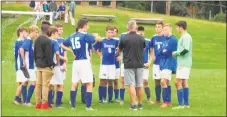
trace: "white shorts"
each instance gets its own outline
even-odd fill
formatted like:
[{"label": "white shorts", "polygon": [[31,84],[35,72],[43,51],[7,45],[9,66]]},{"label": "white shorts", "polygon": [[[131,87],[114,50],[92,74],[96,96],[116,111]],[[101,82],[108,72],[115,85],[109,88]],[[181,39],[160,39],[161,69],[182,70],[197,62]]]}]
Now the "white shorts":
[{"label": "white shorts", "polygon": [[116,66],[114,65],[101,65],[100,67],[99,78],[102,79],[115,80],[116,74]]},{"label": "white shorts", "polygon": [[164,70],[161,70],[160,76],[161,74],[161,79],[166,79],[170,81],[171,80],[172,72],[173,71],[166,69],[162,69]]},{"label": "white shorts", "polygon": [[23,70],[17,70],[16,73],[16,82],[24,82],[28,81],[28,78],[25,77],[22,71]]},{"label": "white shorts", "polygon": [[160,72],[160,66],[158,65],[153,64],[153,79],[161,79]]},{"label": "white shorts", "polygon": [[116,80],[119,79],[120,75],[120,68],[117,68],[116,71],[115,78]]},{"label": "white shorts", "polygon": [[72,83],[77,83],[81,81],[83,83],[92,83],[93,81],[93,74],[91,65],[90,60],[75,60],[73,61],[72,72]]},{"label": "white shorts", "polygon": [[149,76],[149,69],[145,69],[144,67],[143,74],[143,78],[144,80],[148,80]]},{"label": "white shorts", "polygon": [[125,64],[121,63],[121,77],[124,77],[124,65]]},{"label": "white shorts", "polygon": [[176,76],[176,78],[183,79],[189,79],[190,73],[191,68],[190,70],[190,68],[182,67],[177,67]]},{"label": "white shorts", "polygon": [[30,81],[36,81],[36,70],[32,69],[29,69],[28,71],[30,76],[31,77],[27,79]]},{"label": "white shorts", "polygon": [[54,75],[52,77],[50,81],[50,84],[57,85],[63,85],[63,82],[65,78],[65,72],[61,71],[61,66],[55,66],[53,70],[54,71]]}]

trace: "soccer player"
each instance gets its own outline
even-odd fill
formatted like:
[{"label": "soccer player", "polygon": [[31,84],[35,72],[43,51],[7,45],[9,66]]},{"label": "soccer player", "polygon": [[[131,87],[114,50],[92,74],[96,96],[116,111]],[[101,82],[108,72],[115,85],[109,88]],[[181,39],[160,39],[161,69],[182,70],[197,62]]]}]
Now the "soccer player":
[{"label": "soccer player", "polygon": [[15,65],[16,73],[16,81],[18,84],[17,90],[16,91],[16,95],[14,100],[14,104],[18,105],[22,103],[21,98],[21,90],[22,86],[26,88],[23,88],[22,97],[23,95],[23,102],[26,102],[26,97],[27,93],[26,89],[27,83],[26,85],[27,78],[25,78],[25,77],[21,69],[21,68],[23,65],[23,61],[21,56],[19,50],[23,43],[25,38],[27,37],[27,29],[23,27],[21,27],[17,29],[17,33],[18,39],[15,41],[14,48]]},{"label": "soccer player", "polygon": [[[118,82],[120,75],[120,64],[118,60],[117,62],[117,58],[120,56],[116,56],[115,58],[116,62],[115,60],[116,72],[116,74],[114,82],[114,87],[115,101],[118,102],[119,102],[119,93]],[[113,38],[119,41],[119,38],[117,37],[118,31],[117,27],[114,27]],[[117,48],[116,49],[117,51]]]},{"label": "soccer player", "polygon": [[115,55],[116,49],[118,45],[118,40],[113,39],[113,35],[114,29],[112,26],[107,26],[106,29],[106,36],[103,40],[102,42],[98,42],[94,45],[94,49],[102,53],[98,54],[100,56],[101,62],[100,70],[99,75],[100,80],[99,93],[99,97],[100,103],[103,103],[105,95],[106,95],[106,89],[108,83],[108,103],[110,103],[112,102],[113,88],[113,82],[115,79],[116,71],[115,60],[116,62]]},{"label": "soccer player", "polygon": [[[144,64],[143,79],[145,81],[143,81],[145,93],[146,93],[147,99],[149,103],[153,104],[153,102],[151,100],[151,96],[150,89],[148,84],[149,72],[151,61],[149,60],[150,46],[150,40],[146,38],[145,39],[146,47],[144,49]],[[137,31],[140,35],[144,36],[144,29],[145,31],[144,27],[140,26],[139,26],[137,30]]]},{"label": "soccer player", "polygon": [[161,78],[161,86],[162,86],[164,102],[162,104],[161,108],[165,108],[169,106],[171,106],[171,91],[168,84],[170,82],[173,70],[174,72],[176,68],[176,58],[174,57],[172,57],[172,52],[176,51],[177,49],[177,41],[176,37],[172,35],[172,28],[171,24],[165,24],[164,27],[164,34],[166,37],[166,39],[163,44],[162,48],[160,52],[161,57],[160,62],[160,66],[161,74],[160,72]]},{"label": "soccer player", "polygon": [[81,19],[78,22],[77,26],[78,28],[78,32],[76,32],[69,36],[61,45],[63,48],[64,49],[71,52],[69,46],[72,47],[73,51],[74,60],[73,64],[72,73],[72,84],[70,94],[70,96],[72,108],[75,108],[76,106],[75,99],[76,101],[76,95],[78,82],[80,81],[86,85],[86,90],[87,88],[86,95],[86,110],[94,110],[91,106],[92,100],[93,78],[92,73],[93,75],[90,61],[88,57],[88,53],[89,53],[87,48],[88,48],[89,43],[94,43],[96,39],[96,41],[101,41],[100,35],[99,37],[97,33],[95,33],[92,35],[88,33],[87,34],[88,24],[87,20]]},{"label": "soccer player", "polygon": [[35,88],[36,82],[36,76],[34,64],[34,55],[33,44],[33,40],[37,38],[39,34],[39,28],[37,26],[33,25],[29,27],[29,36],[25,39],[23,44],[22,45],[20,49],[20,54],[22,58],[23,62],[23,67],[27,68],[30,76],[31,77],[27,80],[31,81],[31,83],[29,87],[28,92],[27,91],[27,86],[22,86],[22,90],[24,93],[27,92],[27,96],[25,102],[26,105],[28,106],[32,106],[32,103],[31,105],[30,100],[33,94]]},{"label": "soccer player", "polygon": [[172,109],[181,109],[185,107],[185,108],[189,108],[189,91],[188,84],[187,80],[189,79],[190,72],[192,65],[192,39],[191,35],[187,32],[187,22],[185,21],[180,21],[176,23],[176,29],[181,35],[180,39],[179,39],[177,51],[173,52],[173,56],[176,56],[177,58],[177,64],[176,79],[175,83],[177,90],[178,104],[179,106]]},{"label": "soccer player", "polygon": [[161,85],[160,68],[160,55],[158,53],[160,50],[162,46],[162,45],[166,38],[163,34],[163,22],[161,21],[157,21],[156,24],[155,28],[156,32],[156,35],[153,36],[151,40],[150,47],[151,45],[151,50],[150,57],[152,61],[153,59],[153,78],[155,81],[155,86],[156,102],[155,100],[154,104],[160,104],[161,92]]}]

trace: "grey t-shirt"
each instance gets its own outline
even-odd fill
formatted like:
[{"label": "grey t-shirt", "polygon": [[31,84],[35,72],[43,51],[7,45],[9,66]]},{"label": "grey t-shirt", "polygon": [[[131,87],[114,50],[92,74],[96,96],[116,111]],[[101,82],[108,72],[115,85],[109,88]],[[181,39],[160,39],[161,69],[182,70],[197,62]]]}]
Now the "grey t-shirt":
[{"label": "grey t-shirt", "polygon": [[144,64],[143,60],[144,60],[143,56],[143,52],[146,45],[145,44],[145,40],[143,36],[136,34],[136,32],[129,32],[128,34],[124,35],[122,39],[120,40],[119,49],[123,51],[124,54],[123,55],[124,68],[127,69],[143,68]]}]

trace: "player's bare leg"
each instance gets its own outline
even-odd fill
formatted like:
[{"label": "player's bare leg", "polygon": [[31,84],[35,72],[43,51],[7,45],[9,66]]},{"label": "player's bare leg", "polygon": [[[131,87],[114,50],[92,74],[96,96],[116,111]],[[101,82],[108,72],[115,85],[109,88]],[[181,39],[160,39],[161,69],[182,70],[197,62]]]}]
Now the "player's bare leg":
[{"label": "player's bare leg", "polygon": [[77,83],[72,83],[70,94],[71,105],[73,109],[74,108],[76,107],[76,101],[77,87],[78,83],[76,82]]},{"label": "player's bare leg", "polygon": [[128,89],[130,97],[130,104],[132,105],[136,105],[136,93],[135,86],[129,86]]},{"label": "player's bare leg", "polygon": [[138,95],[137,93],[138,97],[138,107],[139,109],[143,109],[142,104],[143,96],[143,92],[144,92],[142,87],[138,87],[136,88],[137,90]]},{"label": "player's bare leg", "polygon": [[175,84],[177,91],[178,102],[178,106],[173,108],[174,109],[183,109],[184,108],[183,103],[183,93],[182,84],[182,80],[180,78],[176,78]]},{"label": "player's bare leg", "polygon": [[21,87],[22,85],[20,81],[18,84],[18,86],[16,90],[16,94],[14,102],[15,105],[19,105],[21,102],[20,96],[21,94]]},{"label": "player's bare leg", "polygon": [[149,89],[148,81],[149,80],[145,79],[143,81],[144,88],[147,98],[148,102],[151,104],[155,103],[152,101],[151,100],[150,87]]},{"label": "player's bare leg", "polygon": [[160,98],[161,100],[161,80],[159,79],[155,79],[155,89],[156,99],[154,103],[155,104],[160,104],[161,103]]},{"label": "player's bare leg", "polygon": [[184,96],[183,100],[184,98],[184,107],[186,108],[190,108],[189,103],[189,91],[187,79],[183,79],[182,82],[182,86],[184,94],[183,98]]}]

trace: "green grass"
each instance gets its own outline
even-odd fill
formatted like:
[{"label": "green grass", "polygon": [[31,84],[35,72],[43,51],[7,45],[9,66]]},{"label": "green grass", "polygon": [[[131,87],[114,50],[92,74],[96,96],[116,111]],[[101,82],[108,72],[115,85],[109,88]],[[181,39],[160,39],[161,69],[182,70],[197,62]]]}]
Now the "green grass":
[{"label": "green grass", "polygon": [[[218,23],[201,20],[179,17],[148,13],[146,12],[141,12],[122,10],[115,10],[107,8],[89,7],[83,8],[85,7],[78,6],[76,10],[76,22],[80,18],[80,14],[84,13],[95,14],[107,14],[116,15],[117,19],[110,24],[119,27],[119,32],[121,33],[126,31],[126,24],[128,19],[134,17],[152,17],[163,18],[165,22],[173,24],[180,20],[186,20],[188,23],[188,32],[192,35],[193,41],[193,65],[189,82],[190,92],[190,100],[191,108],[178,111],[173,111],[172,109],[168,108],[164,110],[160,109],[159,105],[150,105],[146,103],[146,100],[144,96],[144,110],[135,112],[133,112],[128,109],[129,105],[129,99],[127,90],[125,96],[125,104],[122,106],[117,103],[111,104],[104,104],[102,105],[98,104],[98,93],[97,95],[98,84],[99,60],[97,56],[93,53],[93,70],[97,79],[96,86],[94,89],[93,102],[93,107],[99,110],[92,112],[88,112],[84,110],[85,106],[80,101],[80,93],[77,94],[77,110],[70,110],[69,99],[69,91],[71,84],[72,55],[68,55],[69,59],[67,78],[65,82],[65,87],[63,99],[63,105],[64,109],[55,109],[51,111],[38,111],[33,108],[29,108],[24,106],[17,106],[12,103],[14,98],[17,85],[15,81],[15,75],[13,53],[13,45],[16,38],[15,31],[18,25],[26,21],[29,16],[21,16],[14,22],[3,30],[2,31],[2,106],[2,115],[15,116],[25,116],[32,115],[41,116],[45,115],[54,116],[72,116],[76,115],[93,116],[97,115],[108,116],[150,116],[167,115],[165,116],[200,115],[206,116],[209,115],[226,115],[226,60],[226,24],[222,23]],[[103,36],[104,36],[105,27],[110,23],[101,21],[89,21],[89,32],[96,32]],[[21,4],[3,4],[1,9],[8,10],[12,9],[15,10],[28,10],[27,5]],[[154,26],[150,25],[144,25],[145,29],[145,36],[148,38],[155,34]],[[175,107],[177,104],[176,90],[174,87],[175,74],[171,80],[172,88],[172,102]],[[70,24],[64,24],[64,33],[63,37],[66,37],[75,31],[75,27],[70,26]],[[155,99],[154,88],[154,82],[150,74],[149,83],[152,94],[152,99]],[[3,18],[2,21],[2,27],[6,26],[8,19]],[[179,39],[179,34],[177,34],[174,27],[173,32]],[[35,97],[34,94],[31,102],[35,104]],[[62,21],[58,21],[55,23],[63,23]],[[28,26],[29,24],[24,25]]]}]

